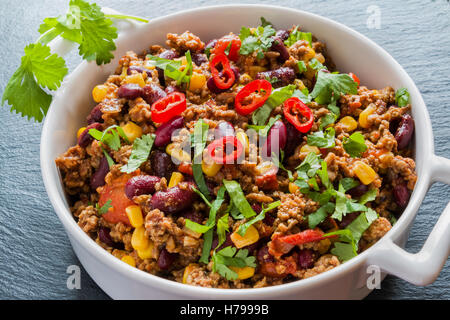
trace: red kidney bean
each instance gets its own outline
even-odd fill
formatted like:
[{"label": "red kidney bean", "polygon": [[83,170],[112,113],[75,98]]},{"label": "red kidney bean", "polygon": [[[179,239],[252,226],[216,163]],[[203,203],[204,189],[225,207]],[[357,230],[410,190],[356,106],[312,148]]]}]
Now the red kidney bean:
[{"label": "red kidney bean", "polygon": [[395,139],[396,139],[398,144],[397,146],[398,150],[400,150],[406,148],[411,140],[412,137],[414,132],[414,121],[410,114],[404,114],[402,117],[401,121],[395,135]]},{"label": "red kidney bean", "polygon": [[195,185],[192,183],[186,182],[182,182],[176,186],[168,189],[164,191],[155,192],[150,201],[150,206],[154,209],[159,209],[165,213],[172,214],[180,212],[189,208],[194,200],[196,194],[192,189]]},{"label": "red kidney bean", "polygon": [[360,212],[352,212],[347,214],[343,217],[341,223],[340,221],[339,226],[340,228],[344,228],[346,227],[357,218],[360,214]]},{"label": "red kidney bean", "polygon": [[227,90],[221,89],[219,89],[216,85],[213,78],[214,77],[210,77],[207,81],[207,86],[209,90],[213,93],[218,94],[225,91]]},{"label": "red kidney bean", "polygon": [[[226,238],[224,242],[216,251],[219,251],[229,246],[234,247],[236,247],[231,239],[231,232],[230,232],[226,234]],[[219,243],[217,235],[216,234],[213,238],[212,245],[212,249],[215,249]]]},{"label": "red kidney bean", "polygon": [[160,87],[156,84],[153,83],[145,85],[142,89],[143,93],[142,94],[143,99],[150,105],[151,105],[162,98],[166,97],[167,93]]},{"label": "red kidney bean", "polygon": [[100,161],[100,162],[99,166],[95,172],[91,177],[90,182],[90,186],[92,190],[96,190],[99,187],[105,185],[105,178],[110,169],[109,166],[107,159],[104,155]]},{"label": "red kidney bean", "polygon": [[286,47],[283,42],[283,40],[279,37],[276,36],[272,37],[273,41],[270,50],[277,52],[280,54],[278,58],[278,60],[280,63],[284,63],[285,61],[289,59],[290,56],[288,51]]},{"label": "red kidney bean", "polygon": [[409,201],[410,196],[410,192],[409,191],[404,183],[400,184],[397,184],[393,189],[393,193],[394,199],[396,203],[399,207],[404,208],[406,207]]},{"label": "red kidney bean", "polygon": [[211,49],[210,50],[214,48],[218,41],[217,39],[213,39],[209,41],[208,41],[206,45],[205,46],[205,52],[207,49]]},{"label": "red kidney bean", "polygon": [[147,73],[148,77],[151,77],[152,75],[152,71],[144,67],[138,66],[129,66],[127,70],[127,74],[130,75],[132,74],[132,71],[136,71],[138,73]]},{"label": "red kidney bean", "polygon": [[298,256],[298,266],[303,269],[308,269],[313,267],[314,265],[314,255],[312,250],[308,249],[303,249],[299,251]]},{"label": "red kidney bean", "polygon": [[198,66],[199,66],[204,63],[208,62],[208,60],[205,54],[201,53],[192,53],[192,61]]},{"label": "red kidney bean", "polygon": [[231,67],[231,69],[233,72],[235,76],[235,82],[237,82],[238,81],[240,76],[240,72],[238,67],[233,67],[235,66]]},{"label": "red kidney bean", "polygon": [[184,118],[181,116],[176,116],[170,120],[169,121],[164,123],[157,129],[155,133],[156,137],[154,141],[154,145],[157,147],[161,147],[165,146],[171,142],[171,138],[174,131],[183,127],[184,123]]},{"label": "red kidney bean", "polygon": [[175,86],[170,85],[166,87],[164,91],[167,93],[165,94],[169,94],[175,92],[180,92],[179,88]]},{"label": "red kidney bean", "polygon": [[287,85],[295,80],[296,76],[295,77],[295,72],[292,68],[286,67],[282,67],[274,70],[261,72],[257,73],[256,78],[259,79],[271,79],[275,78],[279,80],[271,84],[275,88]]},{"label": "red kidney bean", "polygon": [[135,99],[139,97],[143,94],[143,90],[138,84],[132,83],[121,85],[118,91],[118,97],[123,98],[131,100]]},{"label": "red kidney bean", "polygon": [[110,235],[110,229],[105,227],[99,227],[98,233],[99,239],[100,241],[109,246],[112,247],[114,246],[114,243]]},{"label": "red kidney bean", "polygon": [[98,104],[93,108],[87,118],[87,122],[89,125],[95,122],[104,122],[104,120],[102,118],[101,104]]},{"label": "red kidney bean", "polygon": [[346,192],[347,194],[351,195],[352,198],[358,198],[365,194],[369,189],[367,185],[361,184],[357,186],[350,189]]},{"label": "red kidney bean", "polygon": [[262,210],[262,208],[260,204],[259,203],[255,203],[251,205],[252,209],[257,213],[255,214],[259,214]]},{"label": "red kidney bean", "polygon": [[201,212],[197,211],[191,209],[182,213],[182,217],[183,217],[192,221],[200,224],[203,222],[204,218],[203,214]]},{"label": "red kidney bean", "polygon": [[156,184],[160,182],[161,178],[159,177],[147,175],[139,175],[133,177],[128,180],[125,186],[125,193],[130,200],[137,196],[145,194],[152,194],[155,192],[155,188]]},{"label": "red kidney bean", "polygon": [[157,150],[153,152],[152,153],[150,157],[151,166],[153,173],[153,174],[159,177],[165,177],[166,179],[170,179],[171,175],[175,170],[176,169],[174,164],[171,159],[171,158],[167,153]]},{"label": "red kidney bean", "polygon": [[276,35],[274,36],[281,38],[283,41],[287,40],[290,34],[289,31],[280,29],[276,31]]},{"label": "red kidney bean", "polygon": [[258,241],[250,245],[244,247],[242,248],[248,250],[249,255],[254,255],[256,250],[258,249],[260,245],[260,241]]},{"label": "red kidney bean", "polygon": [[261,264],[266,263],[275,262],[274,256],[270,255],[269,250],[267,245],[263,245],[258,251],[257,254],[257,258],[258,260]]},{"label": "red kidney bean", "polygon": [[178,256],[178,254],[176,253],[172,253],[168,252],[165,248],[163,248],[160,253],[157,262],[157,264],[160,269],[165,270],[169,269],[174,262]]},{"label": "red kidney bean", "polygon": [[234,136],[235,134],[235,130],[232,124],[226,121],[220,121],[214,130],[214,139],[219,139],[228,136]]},{"label": "red kidney bean", "polygon": [[280,150],[274,150],[271,148],[278,146],[279,149],[284,149],[286,145],[287,139],[287,132],[285,124],[281,120],[277,120],[270,129],[264,144],[263,149],[263,154],[268,157],[272,157],[272,153]]},{"label": "red kidney bean", "polygon": [[79,135],[78,140],[78,145],[83,148],[85,148],[93,141],[93,137],[89,134],[89,131],[90,129],[94,129],[101,130],[102,126],[102,124],[100,123],[93,123],[89,125],[88,125],[84,131]]},{"label": "red kidney bean", "polygon": [[300,144],[303,138],[303,135],[290,123],[286,121],[284,123],[286,127],[286,145],[284,149],[285,158],[291,155],[295,152],[296,147]]}]

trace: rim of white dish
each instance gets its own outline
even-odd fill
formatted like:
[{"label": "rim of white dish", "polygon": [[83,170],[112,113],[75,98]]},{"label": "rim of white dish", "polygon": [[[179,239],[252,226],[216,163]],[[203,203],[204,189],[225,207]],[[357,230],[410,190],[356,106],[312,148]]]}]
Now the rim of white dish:
[{"label": "rim of white dish", "polygon": [[[46,142],[49,136],[48,123],[53,121],[52,116],[53,102],[50,107],[43,126],[40,150],[42,175],[48,196],[60,220],[68,233],[72,236],[92,255],[116,271],[136,281],[154,286],[159,284],[164,291],[181,291],[186,295],[191,294],[195,297],[220,297],[237,299],[242,295],[252,294],[256,297],[269,296],[276,296],[276,293],[285,293],[291,291],[314,286],[320,282],[325,282],[339,274],[346,274],[364,262],[367,256],[376,248],[383,245],[384,240],[393,238],[397,233],[402,231],[415,216],[419,206],[424,197],[430,183],[430,171],[425,165],[419,173],[416,185],[407,207],[397,222],[389,232],[373,246],[350,260],[330,270],[313,277],[279,285],[261,288],[231,289],[207,288],[188,285],[163,278],[132,267],[124,263],[106,251],[92,239],[77,225],[70,211],[66,208],[63,200],[58,195],[56,185],[57,181],[48,181],[49,173],[55,166],[54,159],[49,156]],[[362,34],[336,21],[308,12],[293,8],[270,5],[242,4],[229,4],[201,7],[182,11],[152,19],[146,26],[152,25],[168,18],[174,18],[194,12],[201,11],[214,11],[226,8],[243,9],[259,8],[263,7],[275,10],[279,12],[286,11],[296,12],[300,15],[308,16],[324,24],[331,26],[349,34],[359,41],[372,48],[386,60],[392,69],[399,73],[404,79],[410,91],[416,95],[415,107],[420,109],[421,117],[420,122],[426,122],[424,127],[427,132],[420,132],[427,135],[429,142],[421,146],[421,152],[425,152],[427,160],[434,155],[434,142],[429,115],[422,97],[417,87],[407,73],[393,57],[377,44]],[[85,66],[88,62],[82,62],[73,72]],[[71,81],[68,75],[66,82]],[[121,40],[122,34],[117,41]]]}]

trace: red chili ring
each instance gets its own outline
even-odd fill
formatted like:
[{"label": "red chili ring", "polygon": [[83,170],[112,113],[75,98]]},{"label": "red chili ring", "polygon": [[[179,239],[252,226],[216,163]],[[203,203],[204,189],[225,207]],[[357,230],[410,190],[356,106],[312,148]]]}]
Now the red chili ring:
[{"label": "red chili ring", "polygon": [[168,121],[174,117],[182,113],[186,108],[186,99],[184,93],[178,92],[174,92],[158,100],[152,104],[151,109],[151,118],[153,122],[158,123],[163,123]]},{"label": "red chili ring", "polygon": [[[212,142],[212,143],[208,145],[207,150],[208,155],[212,160],[218,164],[234,164],[236,160],[240,157],[243,151],[243,147],[240,141],[234,136],[226,136]],[[226,146],[230,144],[233,145],[233,152],[230,154],[223,153],[226,152]],[[218,148],[220,152],[216,152]]]},{"label": "red chili ring", "polygon": [[[231,68],[228,58],[225,54],[216,54],[210,63],[211,72],[214,82],[218,88],[224,90],[230,88],[234,84],[235,80],[235,74]],[[222,78],[219,74],[219,70],[216,67],[221,64],[223,69],[220,71],[222,74]]]},{"label": "red chili ring", "polygon": [[[312,126],[314,121],[314,117],[312,112],[310,108],[305,105],[300,99],[296,97],[288,98],[284,103],[284,108],[283,110],[285,118],[301,133],[306,133],[310,130]],[[291,114],[294,109],[304,117],[307,118],[306,122],[301,122],[297,114]]]},{"label": "red chili ring", "polygon": [[[253,112],[264,104],[269,97],[272,91],[272,86],[270,82],[261,78],[260,80],[255,80],[249,83],[240,90],[237,94],[235,98],[235,108],[237,112],[241,115],[247,115]],[[252,93],[264,94],[261,96],[256,96],[252,97],[252,101],[248,104],[244,105],[242,103],[245,98],[249,97]]]}]

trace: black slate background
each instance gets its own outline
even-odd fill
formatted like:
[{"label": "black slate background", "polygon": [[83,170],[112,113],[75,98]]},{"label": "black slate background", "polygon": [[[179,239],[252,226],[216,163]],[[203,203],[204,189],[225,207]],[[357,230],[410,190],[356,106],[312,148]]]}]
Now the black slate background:
[{"label": "black slate background", "polygon": [[[0,299],[108,299],[107,295],[96,285],[82,268],[81,290],[68,290],[66,284],[68,266],[80,264],[73,252],[62,226],[55,214],[46,194],[41,178],[39,162],[39,151],[41,124],[29,122],[17,115],[10,114],[7,107],[2,107],[0,115]],[[423,95],[431,116],[437,154],[450,158],[450,87],[450,5],[448,0],[364,1],[347,1],[343,0],[325,1],[318,0],[302,1],[277,0],[273,1],[239,1],[235,2],[275,4],[306,10],[341,22],[367,36],[382,46],[403,66],[413,79]],[[2,94],[8,80],[18,65],[25,45],[38,39],[37,29],[43,18],[60,14],[66,11],[68,0],[0,0],[0,53],[2,64],[0,75],[0,93]],[[450,299],[450,264],[448,260],[438,279],[432,285],[425,287],[416,287],[392,276],[387,277],[379,289],[369,295],[368,299]],[[450,197],[450,187],[436,183],[430,190],[422,205],[406,247],[411,252],[418,252]],[[216,0],[169,1],[165,0],[96,0],[100,4],[127,13],[152,18],[188,8],[224,3]],[[381,10],[381,29],[368,29],[366,21],[368,16],[367,7],[377,5]],[[73,55],[66,58],[71,69],[79,62],[79,58]]]}]

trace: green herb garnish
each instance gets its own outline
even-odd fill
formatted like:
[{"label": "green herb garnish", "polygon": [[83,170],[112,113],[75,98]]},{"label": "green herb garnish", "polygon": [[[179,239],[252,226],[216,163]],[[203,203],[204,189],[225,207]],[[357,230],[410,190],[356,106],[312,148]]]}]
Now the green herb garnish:
[{"label": "green herb garnish", "polygon": [[262,210],[261,211],[257,216],[243,224],[239,226],[237,233],[242,236],[244,236],[248,228],[255,223],[264,219],[266,213],[274,209],[280,205],[281,205],[281,201],[277,201],[270,204],[266,207],[263,206]]},{"label": "green herb garnish", "polygon": [[408,105],[410,97],[410,95],[407,89],[405,88],[401,88],[395,92],[395,103],[400,107],[404,107]]},{"label": "green herb garnish", "polygon": [[324,130],[326,131],[317,131],[307,136],[307,141],[308,145],[312,146],[316,146],[320,148],[333,148],[335,145],[335,132],[334,128],[330,127],[326,129]]},{"label": "green herb garnish", "polygon": [[364,153],[367,149],[368,148],[365,142],[364,136],[359,132],[354,132],[349,138],[345,137],[344,136],[343,142],[343,146],[345,150],[350,156],[354,158],[357,157],[361,157],[362,153]]},{"label": "green herb garnish", "polygon": [[273,90],[271,94],[263,106],[257,109],[252,115],[252,120],[253,124],[261,126],[265,125],[271,114],[273,109],[282,104],[289,98],[293,95],[295,89],[295,85],[289,85]]},{"label": "green herb garnish", "polygon": [[266,52],[272,45],[273,40],[272,37],[276,32],[270,24],[264,26],[257,27],[253,33],[250,28],[242,27],[239,36],[241,40],[241,45],[239,53],[242,55],[248,55],[254,52],[257,52],[257,57],[260,59],[264,57],[264,52]]},{"label": "green herb garnish", "polygon": [[242,213],[245,218],[250,218],[256,215],[256,214],[246,199],[244,194],[239,183],[235,181],[231,180],[223,180],[223,183],[235,207]]},{"label": "green herb garnish", "polygon": [[112,208],[114,207],[111,205],[112,201],[110,198],[104,205],[100,207],[98,203],[96,203],[96,208],[98,212],[98,214],[102,215],[107,213],[111,207]]},{"label": "green herb garnish", "polygon": [[229,246],[219,251],[214,253],[212,258],[213,264],[212,270],[228,280],[236,280],[238,276],[237,273],[230,269],[229,267],[233,267],[242,268],[247,266],[252,267],[256,267],[256,259],[252,256],[248,256],[248,249],[241,249],[236,253],[237,249]]},{"label": "green herb garnish", "polygon": [[141,164],[145,162],[148,158],[154,142],[155,136],[154,134],[146,134],[140,138],[136,138],[133,143],[131,154],[129,158],[128,163],[121,168],[121,172],[128,173],[133,172],[139,168]]},{"label": "green herb garnish", "polygon": [[284,41],[285,45],[289,47],[293,45],[295,43],[300,40],[304,40],[308,42],[308,43],[311,48],[312,42],[312,34],[308,32],[302,32],[298,30],[298,25],[290,34],[287,40]]},{"label": "green herb garnish", "polygon": [[322,71],[318,72],[317,80],[311,95],[317,103],[322,104],[329,104],[334,96],[335,102],[341,95],[348,94],[357,94],[357,83],[347,74],[335,74],[329,73]]},{"label": "green herb garnish", "polygon": [[202,154],[205,147],[208,133],[209,125],[200,118],[195,125],[194,129],[194,133],[193,137],[194,141],[193,145],[194,149],[194,155],[193,162],[192,166],[194,179],[200,191],[209,199],[210,195],[203,173],[202,168]]}]

